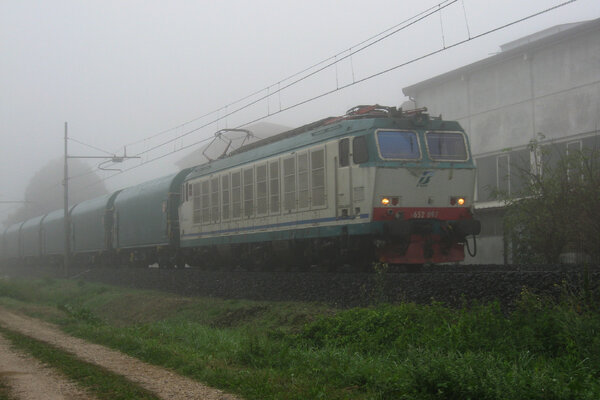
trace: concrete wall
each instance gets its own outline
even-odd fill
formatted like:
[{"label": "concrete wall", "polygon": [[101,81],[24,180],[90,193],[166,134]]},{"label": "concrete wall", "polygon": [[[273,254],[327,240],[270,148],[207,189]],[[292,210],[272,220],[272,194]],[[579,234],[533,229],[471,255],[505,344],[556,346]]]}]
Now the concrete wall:
[{"label": "concrete wall", "polygon": [[407,93],[415,99],[418,107],[426,106],[433,115],[442,114],[445,119],[458,119],[470,135],[473,154],[493,152],[508,147],[524,146],[540,132],[548,139],[559,139],[567,136],[597,132],[600,126],[600,23],[598,28],[557,42],[547,43],[539,47],[525,46],[522,51],[512,50],[509,57],[496,56],[488,63],[459,70],[444,80],[431,85],[414,85],[412,93]]},{"label": "concrete wall", "polygon": [[[518,185],[514,172],[521,165],[530,140],[538,138],[538,133],[544,134],[544,144],[565,150],[569,141],[578,140],[585,146],[596,146],[600,140],[600,19],[595,21],[550,29],[535,36],[536,42],[530,37],[515,41],[503,52],[489,58],[404,89],[404,93],[414,99],[417,107],[427,107],[432,115],[442,115],[445,119],[458,120],[469,135],[473,154],[479,168],[476,200],[484,230],[490,219],[496,221],[502,214],[501,210],[484,209],[491,199],[490,192],[495,188],[514,190]],[[481,234],[478,245],[478,257],[467,257],[467,263],[501,263],[505,261],[503,235],[501,229]],[[513,170],[505,177],[500,175],[507,173],[499,166],[508,159]]]}]

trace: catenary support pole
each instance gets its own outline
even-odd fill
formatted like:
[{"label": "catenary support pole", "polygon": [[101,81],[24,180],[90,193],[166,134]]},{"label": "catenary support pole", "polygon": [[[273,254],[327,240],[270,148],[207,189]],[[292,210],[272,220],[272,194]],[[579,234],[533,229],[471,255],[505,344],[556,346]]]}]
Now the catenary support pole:
[{"label": "catenary support pole", "polygon": [[68,192],[68,131],[68,127],[67,122],[65,122],[64,129],[64,178],[63,182],[64,188],[64,265],[63,263],[65,277],[68,276],[69,267],[70,259],[70,230]]}]

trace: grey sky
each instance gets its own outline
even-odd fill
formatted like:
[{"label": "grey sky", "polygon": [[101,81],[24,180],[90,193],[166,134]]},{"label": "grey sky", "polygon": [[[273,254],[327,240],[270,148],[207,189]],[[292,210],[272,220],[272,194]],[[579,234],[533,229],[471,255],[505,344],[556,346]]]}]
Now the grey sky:
[{"label": "grey sky", "polygon": [[[142,1],[122,0],[52,1],[0,0],[0,201],[22,199],[27,181],[46,163],[63,155],[63,123],[68,120],[70,137],[109,151],[122,151],[122,146],[151,136],[219,108],[343,51],[441,1],[312,1]],[[472,36],[562,2],[551,0],[460,0],[443,11],[395,35],[329,69],[241,113],[197,131],[146,156],[144,161],[189,145],[209,136],[219,128],[236,126],[349,83],[439,48],[467,38],[467,25]],[[295,127],[330,115],[338,115],[354,105],[376,103],[398,106],[405,100],[401,88],[500,51],[499,45],[557,24],[600,18],[600,1],[580,0],[572,4],[315,101],[271,117],[267,121]],[[105,181],[111,190],[175,171],[173,162],[188,153],[193,147]],[[199,127],[212,120],[217,114],[186,125],[152,140],[128,147],[128,154],[135,154],[163,141]],[[70,154],[102,155],[96,151],[71,142]],[[0,223],[14,206],[0,205]],[[125,169],[141,162],[130,161]]]}]

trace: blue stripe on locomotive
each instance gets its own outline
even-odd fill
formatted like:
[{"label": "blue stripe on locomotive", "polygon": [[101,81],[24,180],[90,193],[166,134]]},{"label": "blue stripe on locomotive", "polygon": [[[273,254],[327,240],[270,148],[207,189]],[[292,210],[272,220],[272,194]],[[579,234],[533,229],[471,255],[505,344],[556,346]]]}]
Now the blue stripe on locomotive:
[{"label": "blue stripe on locomotive", "polygon": [[[315,224],[335,221],[335,218],[325,218],[317,220],[308,220],[286,223],[257,226],[211,232],[205,235],[221,233],[224,236],[215,236],[203,238],[201,235],[182,235],[182,247],[191,247],[227,244],[266,242],[281,240],[308,239],[314,238],[339,236],[347,234],[348,236],[371,234],[373,233],[373,224],[368,222],[329,226],[322,226],[304,227],[309,224]],[[273,230],[265,232],[247,232],[263,229],[268,229],[287,228],[291,229],[277,230]],[[362,214],[361,218],[368,219],[368,214]]]}]

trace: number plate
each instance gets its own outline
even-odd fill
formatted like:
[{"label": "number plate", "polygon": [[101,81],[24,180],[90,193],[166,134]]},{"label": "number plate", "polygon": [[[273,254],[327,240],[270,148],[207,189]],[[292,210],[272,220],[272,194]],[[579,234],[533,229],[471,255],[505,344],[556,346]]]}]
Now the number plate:
[{"label": "number plate", "polygon": [[417,210],[412,213],[412,218],[417,219],[423,219],[438,218],[439,214],[439,211],[435,210],[429,211],[421,210]]}]

